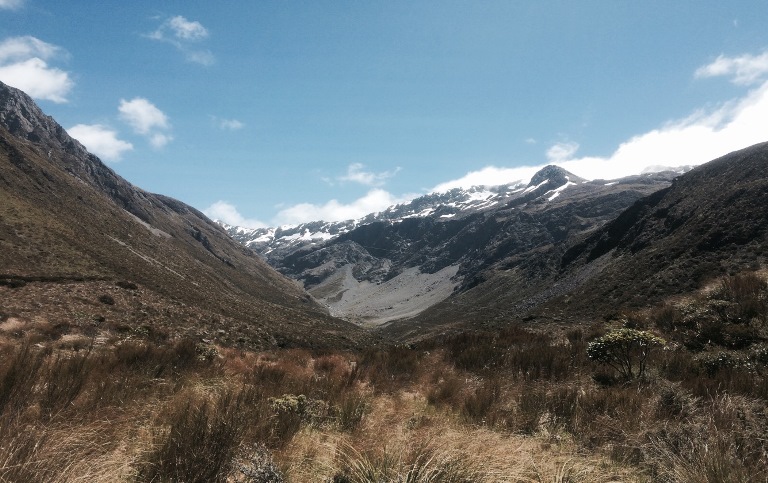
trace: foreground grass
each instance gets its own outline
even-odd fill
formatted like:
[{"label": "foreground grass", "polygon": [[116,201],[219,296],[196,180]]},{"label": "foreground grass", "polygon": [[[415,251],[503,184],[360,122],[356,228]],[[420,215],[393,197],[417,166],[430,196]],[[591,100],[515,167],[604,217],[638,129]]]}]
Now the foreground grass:
[{"label": "foreground grass", "polygon": [[[685,300],[589,327],[536,333],[515,326],[496,333],[465,334],[410,347],[393,347],[361,353],[321,353],[298,350],[258,353],[222,348],[191,340],[156,340],[109,334],[67,338],[45,324],[5,320],[0,327],[0,481],[65,481],[422,482],[768,481],[768,358],[765,344],[766,286],[760,279],[728,279],[714,289]],[[662,334],[670,343],[651,358],[649,378],[624,383],[586,358],[587,343],[617,324],[639,326]]]}]

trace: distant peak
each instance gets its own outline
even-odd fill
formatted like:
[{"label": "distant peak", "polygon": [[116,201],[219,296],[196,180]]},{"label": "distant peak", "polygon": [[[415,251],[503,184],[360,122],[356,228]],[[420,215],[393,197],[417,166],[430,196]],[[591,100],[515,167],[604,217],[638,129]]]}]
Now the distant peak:
[{"label": "distant peak", "polygon": [[579,183],[585,179],[579,177],[560,167],[555,165],[547,165],[536,173],[531,179],[529,186],[536,186],[541,184],[546,181],[549,181],[557,185],[561,185],[570,182]]}]

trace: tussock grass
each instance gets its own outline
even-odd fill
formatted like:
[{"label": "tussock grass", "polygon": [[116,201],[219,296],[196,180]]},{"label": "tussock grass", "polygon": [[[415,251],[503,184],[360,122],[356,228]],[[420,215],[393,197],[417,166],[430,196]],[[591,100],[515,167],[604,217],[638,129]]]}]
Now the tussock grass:
[{"label": "tussock grass", "polygon": [[[0,481],[251,481],[332,482],[385,481],[435,482],[768,481],[768,362],[764,304],[767,288],[760,280],[730,278],[706,292],[604,324],[539,333],[515,326],[493,333],[460,334],[407,347],[380,348],[359,354],[295,349],[257,353],[188,340],[132,334],[97,334],[76,344],[45,335],[55,327],[14,320],[0,345]],[[621,323],[656,331],[672,343],[651,355],[645,380],[622,381],[586,357],[587,344]],[[727,336],[699,343],[716,322],[722,334],[734,334],[734,327],[749,328],[751,343],[735,350]]]}]

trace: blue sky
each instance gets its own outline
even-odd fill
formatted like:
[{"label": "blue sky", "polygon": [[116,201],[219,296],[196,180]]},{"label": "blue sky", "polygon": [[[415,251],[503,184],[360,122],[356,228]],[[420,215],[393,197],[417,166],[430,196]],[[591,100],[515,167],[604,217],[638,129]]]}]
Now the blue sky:
[{"label": "blue sky", "polygon": [[648,166],[697,164],[768,138],[768,1],[379,1],[239,1],[217,2],[160,1],[0,0],[0,80],[25,90],[66,129],[126,179],[147,190],[173,196],[230,223],[253,226],[354,218],[429,191],[476,184],[498,184],[528,177],[539,167],[554,162],[585,178],[608,178],[640,172]]}]

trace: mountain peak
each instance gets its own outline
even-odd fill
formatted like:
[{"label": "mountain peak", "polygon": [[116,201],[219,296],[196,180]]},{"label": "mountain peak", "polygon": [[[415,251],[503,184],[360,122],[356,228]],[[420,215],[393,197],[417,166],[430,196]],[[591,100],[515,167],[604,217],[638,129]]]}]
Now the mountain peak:
[{"label": "mountain peak", "polygon": [[533,176],[528,186],[536,186],[548,180],[554,184],[562,185],[570,181],[571,182],[576,183],[584,181],[584,179],[579,177],[560,167],[555,165],[547,165],[536,173]]}]

